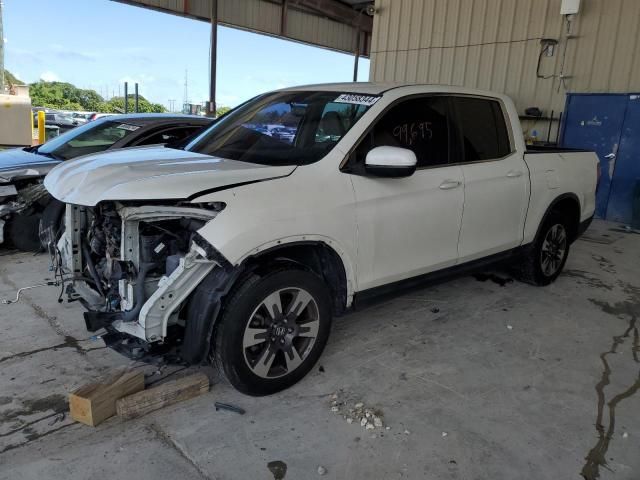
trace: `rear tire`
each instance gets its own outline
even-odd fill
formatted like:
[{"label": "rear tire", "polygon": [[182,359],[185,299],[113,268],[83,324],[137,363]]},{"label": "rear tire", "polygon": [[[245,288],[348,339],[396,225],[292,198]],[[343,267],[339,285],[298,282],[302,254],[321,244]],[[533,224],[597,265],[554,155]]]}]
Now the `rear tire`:
[{"label": "rear tire", "polygon": [[570,245],[568,222],[565,217],[555,212],[551,212],[545,220],[534,243],[527,247],[518,265],[514,270],[514,276],[519,280],[533,285],[542,286],[548,285],[557,279],[565,265],[568,256]]},{"label": "rear tire", "polygon": [[230,383],[238,390],[248,395],[259,396],[272,394],[287,388],[299,381],[310,371],[321,355],[329,336],[332,319],[331,301],[328,288],[319,277],[309,272],[289,267],[260,276],[252,275],[231,295],[225,305],[214,336],[214,350],[217,363]]}]

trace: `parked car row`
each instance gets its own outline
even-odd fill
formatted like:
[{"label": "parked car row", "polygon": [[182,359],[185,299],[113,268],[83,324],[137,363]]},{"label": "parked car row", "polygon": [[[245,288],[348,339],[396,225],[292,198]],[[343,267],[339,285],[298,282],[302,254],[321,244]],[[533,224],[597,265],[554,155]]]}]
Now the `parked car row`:
[{"label": "parked car row", "polygon": [[45,121],[46,125],[59,127],[61,133],[94,120],[107,116],[116,115],[109,113],[81,112],[59,111],[41,108],[33,109],[33,125],[35,129],[38,124],[38,111],[43,110],[45,111]]},{"label": "parked car row", "polygon": [[[208,128],[180,144],[108,151],[60,162],[45,177],[46,191],[65,207],[64,234],[58,235],[55,224],[43,225],[58,278],[68,278],[67,295],[85,306],[84,320],[88,331],[104,331],[101,337],[108,346],[134,359],[147,360],[168,354],[188,364],[215,362],[233,386],[249,395],[266,395],[282,390],[302,379],[317,362],[329,337],[332,319],[383,293],[506,260],[518,279],[540,286],[553,282],[563,269],[572,242],[588,227],[594,213],[598,161],[595,153],[562,149],[526,149],[515,105],[508,97],[488,92],[445,86],[394,86],[365,83],[290,88],[262,95],[231,111]],[[133,127],[130,119],[104,119],[124,137]],[[95,146],[82,144],[61,149],[82,148],[85,154]],[[32,154],[54,152],[40,148]]]}]

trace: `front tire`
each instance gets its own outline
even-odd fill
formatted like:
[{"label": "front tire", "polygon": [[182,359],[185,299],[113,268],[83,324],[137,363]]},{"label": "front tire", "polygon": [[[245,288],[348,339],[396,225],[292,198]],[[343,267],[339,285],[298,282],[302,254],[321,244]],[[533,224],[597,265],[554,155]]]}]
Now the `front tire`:
[{"label": "front tire", "polygon": [[548,285],[557,279],[565,265],[568,256],[570,244],[568,223],[563,215],[553,212],[545,220],[534,243],[527,248],[514,273],[519,280],[538,286]]},{"label": "front tire", "polygon": [[290,387],[304,377],[312,368],[322,353],[329,336],[332,319],[331,302],[328,289],[320,278],[309,272],[293,268],[284,268],[262,276],[252,275],[230,297],[226,303],[214,337],[214,347],[216,360],[230,383],[241,392],[255,396],[269,395]]}]

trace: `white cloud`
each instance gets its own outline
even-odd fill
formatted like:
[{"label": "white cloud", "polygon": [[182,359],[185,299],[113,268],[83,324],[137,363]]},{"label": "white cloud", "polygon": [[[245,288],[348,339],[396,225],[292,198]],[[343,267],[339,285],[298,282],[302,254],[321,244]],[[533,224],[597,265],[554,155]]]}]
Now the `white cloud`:
[{"label": "white cloud", "polygon": [[60,80],[59,76],[55,73],[50,71],[45,71],[40,75],[40,79],[47,82],[51,82],[60,81]]},{"label": "white cloud", "polygon": [[157,80],[154,76],[142,73],[135,76],[127,76],[123,77],[119,80],[122,85],[125,81],[131,84],[139,83],[141,85],[155,82]]}]

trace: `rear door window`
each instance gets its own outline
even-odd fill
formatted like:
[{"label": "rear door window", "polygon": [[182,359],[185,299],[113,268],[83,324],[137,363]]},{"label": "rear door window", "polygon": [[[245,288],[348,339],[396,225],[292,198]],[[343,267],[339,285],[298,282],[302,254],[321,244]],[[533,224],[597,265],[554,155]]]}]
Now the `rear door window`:
[{"label": "rear door window", "polygon": [[456,128],[462,140],[462,161],[467,162],[483,161],[502,158],[511,153],[511,149],[506,121],[501,105],[497,100],[472,97],[454,97],[453,102],[456,112]]}]

